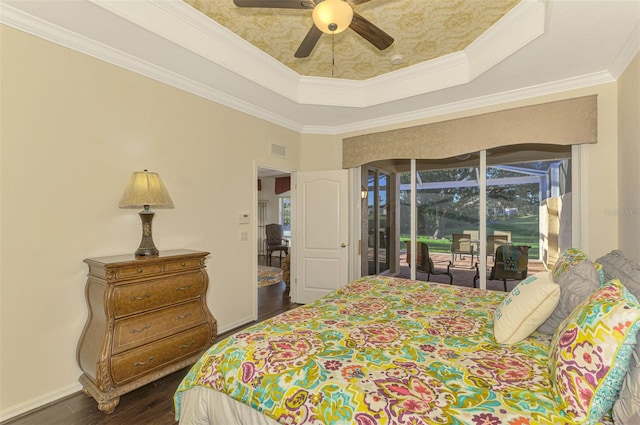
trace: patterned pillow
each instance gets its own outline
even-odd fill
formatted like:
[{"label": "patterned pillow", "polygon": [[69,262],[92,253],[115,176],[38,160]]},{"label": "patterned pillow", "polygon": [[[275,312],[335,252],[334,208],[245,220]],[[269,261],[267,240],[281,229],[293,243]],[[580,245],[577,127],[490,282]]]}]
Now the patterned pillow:
[{"label": "patterned pillow", "polygon": [[617,280],[612,280],[596,291],[573,311],[561,325],[553,336],[549,354],[550,375],[554,392],[561,398],[567,416],[577,423],[592,424],[598,422],[613,405],[627,370],[637,331],[640,326],[640,305],[635,297]]},{"label": "patterned pillow", "polygon": [[576,248],[568,248],[563,252],[554,266],[551,273],[554,281],[557,282],[562,276],[564,274],[569,272],[571,268],[585,261],[590,261],[587,255],[580,250]]},{"label": "patterned pillow", "polygon": [[549,272],[543,272],[529,277],[519,283],[503,300],[494,313],[494,337],[497,342],[503,344],[514,344],[529,336],[554,310],[560,298],[560,286],[552,281]]},{"label": "patterned pillow", "polygon": [[[629,368],[621,389],[619,397],[614,404],[613,411],[613,419],[616,424],[640,424],[640,343],[637,341],[630,363]],[[635,296],[640,299],[640,264],[624,255],[623,251],[619,250],[614,250],[609,253],[595,260],[603,265],[604,275],[606,280],[619,279],[625,287]]]},{"label": "patterned pillow", "polygon": [[605,273],[603,264],[600,264],[596,259],[596,262],[593,262],[593,265],[597,273],[601,285],[609,281],[605,278]]},{"label": "patterned pillow", "polygon": [[576,307],[579,304],[590,296],[601,284],[600,276],[595,266],[584,253],[579,250],[574,248],[570,248],[565,251],[553,267],[551,274],[555,283],[560,284],[560,299],[558,304],[552,313],[537,330],[543,333],[552,334],[556,331],[560,324]]},{"label": "patterned pillow", "polygon": [[614,250],[609,253],[595,260],[602,264],[603,272],[605,280],[619,279],[622,283],[636,298],[640,299],[640,264],[629,258],[620,250]]}]

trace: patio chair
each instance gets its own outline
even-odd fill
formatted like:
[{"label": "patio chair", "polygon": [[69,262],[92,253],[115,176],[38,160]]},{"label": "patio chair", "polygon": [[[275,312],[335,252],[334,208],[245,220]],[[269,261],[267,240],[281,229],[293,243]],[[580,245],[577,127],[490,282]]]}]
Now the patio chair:
[{"label": "patio chair", "polygon": [[512,242],[511,237],[511,231],[507,231],[495,230],[493,231],[493,235],[500,236],[506,236],[507,238],[507,243],[511,243]]},{"label": "patio chair", "polygon": [[[429,281],[431,275],[448,275],[450,280],[449,284],[452,284],[453,276],[450,270],[452,264],[449,260],[446,270],[436,270],[433,262],[430,256],[428,245],[422,242],[417,242],[416,270],[418,270],[427,273],[427,281]],[[407,264],[411,265],[411,241],[407,240],[407,253],[406,260]]]},{"label": "patio chair", "polygon": [[460,256],[460,259],[464,259],[463,255],[471,255],[471,267],[473,267],[474,248],[474,244],[472,242],[471,235],[467,234],[452,234],[451,254],[452,256],[451,264],[454,265],[455,259],[456,254]]},{"label": "patio chair", "polygon": [[272,255],[273,251],[278,251],[280,256],[280,264],[282,264],[282,252],[284,252],[286,256],[289,252],[289,241],[283,238],[283,229],[282,225],[278,224],[269,224],[265,226],[266,239],[265,240],[268,260],[268,264],[271,265]]},{"label": "patio chair", "polygon": [[[508,244],[504,244],[497,247],[495,251],[495,262],[491,269],[490,274],[487,278],[489,280],[502,280],[504,284],[504,290],[507,291],[507,280],[522,280],[527,277],[528,269],[528,251],[531,246],[517,246]],[[476,273],[474,277],[473,284],[475,289],[480,276],[478,264],[476,262]]]},{"label": "patio chair", "polygon": [[486,250],[487,254],[492,256],[495,263],[495,252],[497,247],[508,244],[509,242],[507,235],[499,235],[495,233],[492,235],[487,235],[487,246]]},{"label": "patio chair", "polygon": [[471,236],[471,240],[479,240],[479,231],[477,230],[463,230],[463,234],[467,234]]}]

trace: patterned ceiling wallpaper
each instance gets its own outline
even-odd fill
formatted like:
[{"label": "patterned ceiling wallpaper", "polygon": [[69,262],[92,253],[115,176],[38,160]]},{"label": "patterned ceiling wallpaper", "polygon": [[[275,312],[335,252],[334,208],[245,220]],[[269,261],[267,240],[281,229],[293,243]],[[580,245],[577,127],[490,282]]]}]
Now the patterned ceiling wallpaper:
[{"label": "patterned ceiling wallpaper", "polygon": [[[354,6],[354,10],[396,39],[390,48],[380,51],[350,29],[335,35],[323,34],[309,57],[300,59],[293,56],[312,24],[312,10],[261,8],[237,8],[231,0],[183,0],[188,4],[240,36],[301,75],[359,80],[363,80],[462,50],[478,37],[516,5],[521,0],[374,0]],[[391,58],[398,54],[404,56],[404,61],[398,65],[391,64]]]}]

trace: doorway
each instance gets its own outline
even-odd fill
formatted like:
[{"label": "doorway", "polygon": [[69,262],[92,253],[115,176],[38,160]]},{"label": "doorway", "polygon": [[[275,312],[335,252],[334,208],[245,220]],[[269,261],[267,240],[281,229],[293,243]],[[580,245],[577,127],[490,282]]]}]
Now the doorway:
[{"label": "doorway", "polygon": [[258,177],[257,192],[256,248],[257,266],[258,275],[256,283],[258,295],[258,318],[263,319],[276,314],[290,306],[290,292],[284,280],[283,266],[285,266],[287,252],[283,250],[268,251],[266,241],[266,229],[268,224],[278,224],[282,230],[282,244],[288,247],[288,253],[292,251],[291,216],[291,174],[286,171],[258,167],[257,172]]}]

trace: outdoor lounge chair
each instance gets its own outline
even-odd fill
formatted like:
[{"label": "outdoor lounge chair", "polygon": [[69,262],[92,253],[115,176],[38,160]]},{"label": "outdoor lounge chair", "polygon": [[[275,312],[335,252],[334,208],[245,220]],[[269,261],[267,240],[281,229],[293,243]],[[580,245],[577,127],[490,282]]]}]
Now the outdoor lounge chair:
[{"label": "outdoor lounge chair", "polygon": [[[531,246],[517,246],[508,244],[504,244],[497,247],[495,251],[495,262],[491,269],[490,275],[486,278],[489,280],[502,280],[504,283],[504,290],[507,291],[507,280],[522,280],[527,277],[528,269],[528,251]],[[477,283],[480,277],[478,263],[475,263],[476,273],[473,281],[474,287],[477,287]]]},{"label": "outdoor lounge chair", "polygon": [[[427,281],[429,281],[431,275],[448,275],[450,280],[449,284],[452,284],[453,276],[450,270],[452,264],[449,260],[446,270],[436,270],[433,262],[430,257],[428,245],[422,242],[416,242],[418,254],[416,260],[416,269],[425,273],[427,273]],[[406,260],[407,264],[411,265],[411,241],[407,240],[407,253]]]}]

